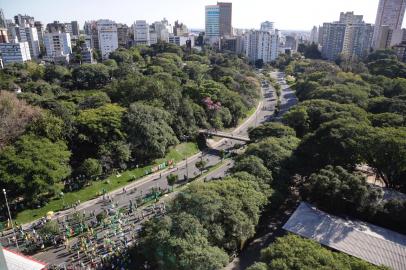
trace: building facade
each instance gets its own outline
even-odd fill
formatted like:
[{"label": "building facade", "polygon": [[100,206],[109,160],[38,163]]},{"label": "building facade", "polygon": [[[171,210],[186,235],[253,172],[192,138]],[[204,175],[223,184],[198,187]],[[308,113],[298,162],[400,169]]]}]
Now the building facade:
[{"label": "building facade", "polygon": [[46,52],[47,57],[50,58],[65,57],[71,54],[72,50],[70,34],[68,33],[57,32],[57,33],[53,32],[55,33],[45,33],[44,36],[44,44]]},{"label": "building facade", "polygon": [[81,35],[80,34],[79,25],[77,21],[72,21],[71,24],[72,31],[72,35],[77,36]]},{"label": "building facade", "polygon": [[136,45],[151,45],[150,40],[150,28],[148,23],[144,20],[137,20],[134,25],[134,40]]},{"label": "building facade", "polygon": [[117,26],[115,22],[110,20],[99,20],[97,23],[98,36],[99,46],[101,54],[102,60],[105,60],[109,58],[109,54],[114,51],[118,48],[118,39]]},{"label": "building facade", "polygon": [[378,49],[387,48],[396,44],[401,42],[393,37],[399,37],[399,34],[397,32],[401,31],[404,15],[406,8],[406,0],[380,0],[379,2],[375,24],[375,27],[373,37],[373,48]]},{"label": "building facade", "polygon": [[251,63],[255,63],[257,60],[261,60],[265,63],[269,63],[277,59],[279,52],[279,33],[273,33],[266,31],[250,30],[245,35],[245,54]]},{"label": "building facade", "polygon": [[372,42],[374,27],[370,24],[366,24],[363,20],[363,15],[356,15],[352,12],[342,13],[340,15],[340,21],[331,23],[324,23],[322,28],[319,30],[321,35],[319,41],[322,47],[322,57],[329,60],[335,60],[341,56],[362,58],[366,56],[372,46]]},{"label": "building facade", "polygon": [[123,24],[120,23],[118,24],[117,25],[118,46],[120,47],[127,48],[129,44],[129,27],[125,24]]},{"label": "building facade", "polygon": [[274,31],[274,22],[266,21],[262,23],[261,22],[260,30],[262,31],[269,32],[273,33]]},{"label": "building facade", "polygon": [[40,46],[37,31],[38,30],[34,27],[30,27],[27,23],[26,27],[18,27],[19,35],[18,33],[19,38],[19,42],[27,42],[29,46],[30,50],[31,59],[38,59],[40,52]]},{"label": "building facade", "polygon": [[309,42],[312,43],[318,44],[318,30],[317,26],[314,26],[311,31],[310,35]]},{"label": "building facade", "polygon": [[205,35],[207,39],[208,39],[210,43],[218,42],[220,37],[220,7],[217,5],[209,5],[205,7]]},{"label": "building facade", "polygon": [[192,47],[194,47],[194,39],[193,37],[185,36],[176,36],[170,35],[169,39],[169,43],[178,45],[179,46],[186,46],[189,41]]},{"label": "building facade", "polygon": [[219,8],[219,28],[220,36],[222,37],[227,36],[231,36],[232,34],[232,3],[220,2],[218,2],[217,5]]},{"label": "building facade", "polygon": [[30,51],[29,47],[28,42],[18,42],[16,43],[0,43],[0,51],[2,58],[4,66],[5,65],[13,63],[23,63],[27,61],[31,60]]}]

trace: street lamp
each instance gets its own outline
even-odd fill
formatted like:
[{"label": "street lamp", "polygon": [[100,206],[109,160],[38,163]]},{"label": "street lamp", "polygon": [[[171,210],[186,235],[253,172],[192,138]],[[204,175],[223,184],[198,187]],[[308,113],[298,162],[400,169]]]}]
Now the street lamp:
[{"label": "street lamp", "polygon": [[14,227],[11,215],[10,210],[8,203],[6,192],[5,188],[4,190],[3,188],[3,192],[5,199],[7,208],[9,216],[9,218],[11,223],[14,239],[15,237],[15,243],[18,250],[19,250],[18,242]]}]

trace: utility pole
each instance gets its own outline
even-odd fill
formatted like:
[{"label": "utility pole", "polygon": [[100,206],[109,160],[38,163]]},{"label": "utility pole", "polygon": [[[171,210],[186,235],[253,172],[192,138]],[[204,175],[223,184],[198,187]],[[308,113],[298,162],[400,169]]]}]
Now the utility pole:
[{"label": "utility pole", "polygon": [[5,199],[7,208],[9,216],[9,218],[11,223],[14,239],[15,237],[15,243],[18,250],[19,250],[18,241],[15,231],[14,226],[11,215],[10,210],[8,203],[6,192],[5,188],[4,190],[3,188],[3,192]]},{"label": "utility pole", "polygon": [[189,177],[188,166],[188,158],[186,155],[186,169],[187,181],[189,181]]}]

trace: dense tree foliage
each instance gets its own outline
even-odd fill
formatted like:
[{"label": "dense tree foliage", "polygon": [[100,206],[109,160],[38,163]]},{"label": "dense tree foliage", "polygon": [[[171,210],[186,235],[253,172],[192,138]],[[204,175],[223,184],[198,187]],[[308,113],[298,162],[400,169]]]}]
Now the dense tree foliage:
[{"label": "dense tree foliage", "polygon": [[[47,144],[66,145],[69,159],[61,163],[72,167],[71,173],[61,173],[58,178],[51,181],[46,178],[42,180],[48,183],[47,189],[55,189],[54,183],[66,178],[66,183],[75,182],[77,178],[85,176],[91,180],[116,170],[149,163],[152,159],[164,157],[169,147],[186,140],[194,140],[200,128],[218,128],[235,126],[256,103],[260,89],[257,77],[245,60],[235,55],[218,53],[210,50],[188,52],[176,45],[163,43],[117,50],[110,55],[110,59],[98,64],[81,64],[80,45],[84,40],[79,40],[74,52],[74,60],[71,66],[43,65],[32,62],[8,65],[0,72],[0,89],[7,90],[0,92],[0,148],[4,148],[2,164],[8,164],[11,151],[18,143],[21,136],[29,135],[33,141],[41,141]],[[1,181],[10,181],[10,194],[21,194],[21,187],[18,183],[18,178],[7,177]],[[7,165],[1,173],[5,175],[16,175],[20,172]],[[24,178],[27,183],[38,181],[23,173],[20,178]],[[22,89],[17,96],[10,92]],[[32,196],[23,199],[31,200]],[[50,156],[50,164],[54,161]],[[46,196],[41,193],[39,197]]]},{"label": "dense tree foliage", "polygon": [[323,247],[319,244],[310,240],[304,239],[299,236],[288,235],[276,239],[275,243],[262,250],[261,255],[261,262],[255,264],[248,268],[250,270],[273,270],[314,269],[318,270],[327,269],[360,270],[369,270],[388,269],[384,267],[375,266],[359,259],[342,253],[331,251]]},{"label": "dense tree foliage", "polygon": [[38,199],[38,195],[43,194],[54,193],[55,184],[59,182],[69,175],[70,171],[69,161],[70,153],[67,148],[66,144],[62,141],[52,142],[46,138],[40,138],[33,135],[23,135],[12,145],[10,145],[0,152],[0,177],[1,185],[6,187],[12,198],[23,196],[30,201]]}]

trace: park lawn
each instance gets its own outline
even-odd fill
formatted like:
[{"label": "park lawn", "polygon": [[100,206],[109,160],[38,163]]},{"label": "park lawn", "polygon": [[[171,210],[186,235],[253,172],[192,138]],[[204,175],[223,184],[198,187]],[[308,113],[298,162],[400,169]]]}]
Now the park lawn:
[{"label": "park lawn", "polygon": [[65,193],[63,199],[57,196],[49,201],[45,206],[35,209],[27,209],[17,214],[15,221],[19,224],[24,224],[45,216],[47,212],[52,211],[56,212],[63,209],[63,200],[66,205],[71,205],[79,200],[82,203],[98,196],[102,192],[103,188],[109,192],[124,186],[131,182],[139,179],[144,176],[145,170],[171,159],[176,163],[182,160],[187,156],[191,156],[199,152],[199,150],[196,143],[189,142],[187,143],[183,143],[171,148],[165,157],[165,158],[155,160],[152,165],[136,168],[121,172],[121,176],[119,178],[114,174],[103,180],[98,181],[94,181],[88,186],[80,190]]}]

